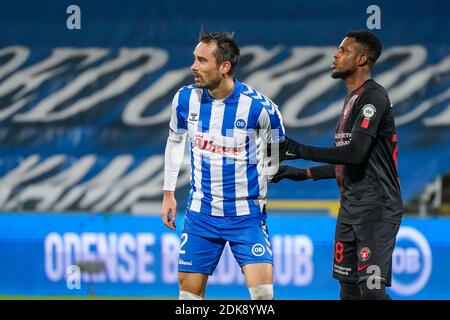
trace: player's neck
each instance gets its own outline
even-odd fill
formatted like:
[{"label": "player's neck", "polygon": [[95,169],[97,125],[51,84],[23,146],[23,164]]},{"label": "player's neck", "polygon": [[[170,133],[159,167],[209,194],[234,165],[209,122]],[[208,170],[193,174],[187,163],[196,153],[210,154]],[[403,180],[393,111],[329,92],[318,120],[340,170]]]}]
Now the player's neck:
[{"label": "player's neck", "polygon": [[351,75],[345,79],[345,84],[349,93],[350,93],[362,86],[367,80],[371,79],[371,74],[366,72],[362,73],[356,72],[355,73]]},{"label": "player's neck", "polygon": [[233,91],[235,83],[233,77],[225,77],[221,82],[216,88],[212,89],[213,90],[208,89],[208,93],[214,98],[220,100],[227,98]]}]

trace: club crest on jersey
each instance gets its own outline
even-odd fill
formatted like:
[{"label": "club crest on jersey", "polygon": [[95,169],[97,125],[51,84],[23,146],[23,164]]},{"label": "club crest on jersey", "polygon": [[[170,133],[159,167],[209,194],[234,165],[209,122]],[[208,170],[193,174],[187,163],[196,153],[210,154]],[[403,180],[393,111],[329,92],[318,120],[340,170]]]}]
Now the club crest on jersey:
[{"label": "club crest on jersey", "polygon": [[260,243],[256,243],[252,248],[252,254],[255,256],[260,256],[264,255],[265,251],[265,247]]},{"label": "club crest on jersey", "polygon": [[367,247],[365,247],[361,249],[359,253],[359,257],[361,261],[366,261],[370,258],[371,252],[369,248]]},{"label": "club crest on jersey", "polygon": [[362,109],[362,114],[364,117],[365,118],[369,119],[373,117],[375,115],[376,111],[375,107],[371,104],[366,104]]},{"label": "club crest on jersey", "polygon": [[244,129],[246,127],[246,123],[245,120],[241,119],[237,119],[239,120],[236,120],[235,125],[236,128],[240,129]]}]

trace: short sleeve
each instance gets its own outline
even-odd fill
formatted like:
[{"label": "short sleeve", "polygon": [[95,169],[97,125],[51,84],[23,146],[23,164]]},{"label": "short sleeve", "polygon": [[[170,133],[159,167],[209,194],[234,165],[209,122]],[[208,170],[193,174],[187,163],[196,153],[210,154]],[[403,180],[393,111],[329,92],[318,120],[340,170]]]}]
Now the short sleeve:
[{"label": "short sleeve", "polygon": [[364,94],[359,101],[356,109],[357,113],[352,130],[352,132],[359,132],[370,135],[375,138],[378,132],[378,128],[380,124],[384,114],[387,107],[390,107],[390,103],[388,98],[384,94],[378,90],[370,90]]}]

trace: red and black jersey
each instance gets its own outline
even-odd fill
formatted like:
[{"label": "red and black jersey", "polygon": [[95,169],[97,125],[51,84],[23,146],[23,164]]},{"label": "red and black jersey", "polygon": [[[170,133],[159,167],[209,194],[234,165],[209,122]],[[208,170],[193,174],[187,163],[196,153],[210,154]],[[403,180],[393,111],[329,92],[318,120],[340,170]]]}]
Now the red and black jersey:
[{"label": "red and black jersey", "polygon": [[362,162],[355,164],[335,164],[335,170],[336,179],[341,193],[341,203],[338,220],[348,224],[358,224],[370,221],[386,221],[400,224],[403,208],[397,166],[398,147],[395,123],[390,101],[386,89],[372,79],[368,79],[362,86],[351,93],[347,97],[335,131],[335,147],[349,145],[354,133],[368,135],[373,138],[365,141],[371,141],[367,154]]},{"label": "red and black jersey", "polygon": [[328,148],[310,146],[301,144],[287,137],[281,146],[282,150],[281,155],[282,160],[298,159],[299,158],[329,164],[310,168],[311,175],[314,180],[336,178],[341,194],[341,203],[338,220],[346,224],[359,224],[372,221],[383,221],[395,223],[400,223],[403,209],[397,167],[398,150],[395,123],[388,94],[384,88],[373,80],[369,79],[359,88],[350,93],[347,97],[335,131],[335,146]]}]

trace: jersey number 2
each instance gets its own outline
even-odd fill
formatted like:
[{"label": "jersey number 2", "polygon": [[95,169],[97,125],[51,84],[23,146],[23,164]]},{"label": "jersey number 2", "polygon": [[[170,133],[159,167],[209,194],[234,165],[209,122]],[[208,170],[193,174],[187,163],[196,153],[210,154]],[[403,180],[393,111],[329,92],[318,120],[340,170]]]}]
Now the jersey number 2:
[{"label": "jersey number 2", "polygon": [[185,250],[182,249],[182,248],[186,243],[188,239],[188,234],[186,233],[182,233],[181,238],[182,238],[182,242],[180,246],[180,250],[179,253],[181,254],[185,254]]}]

